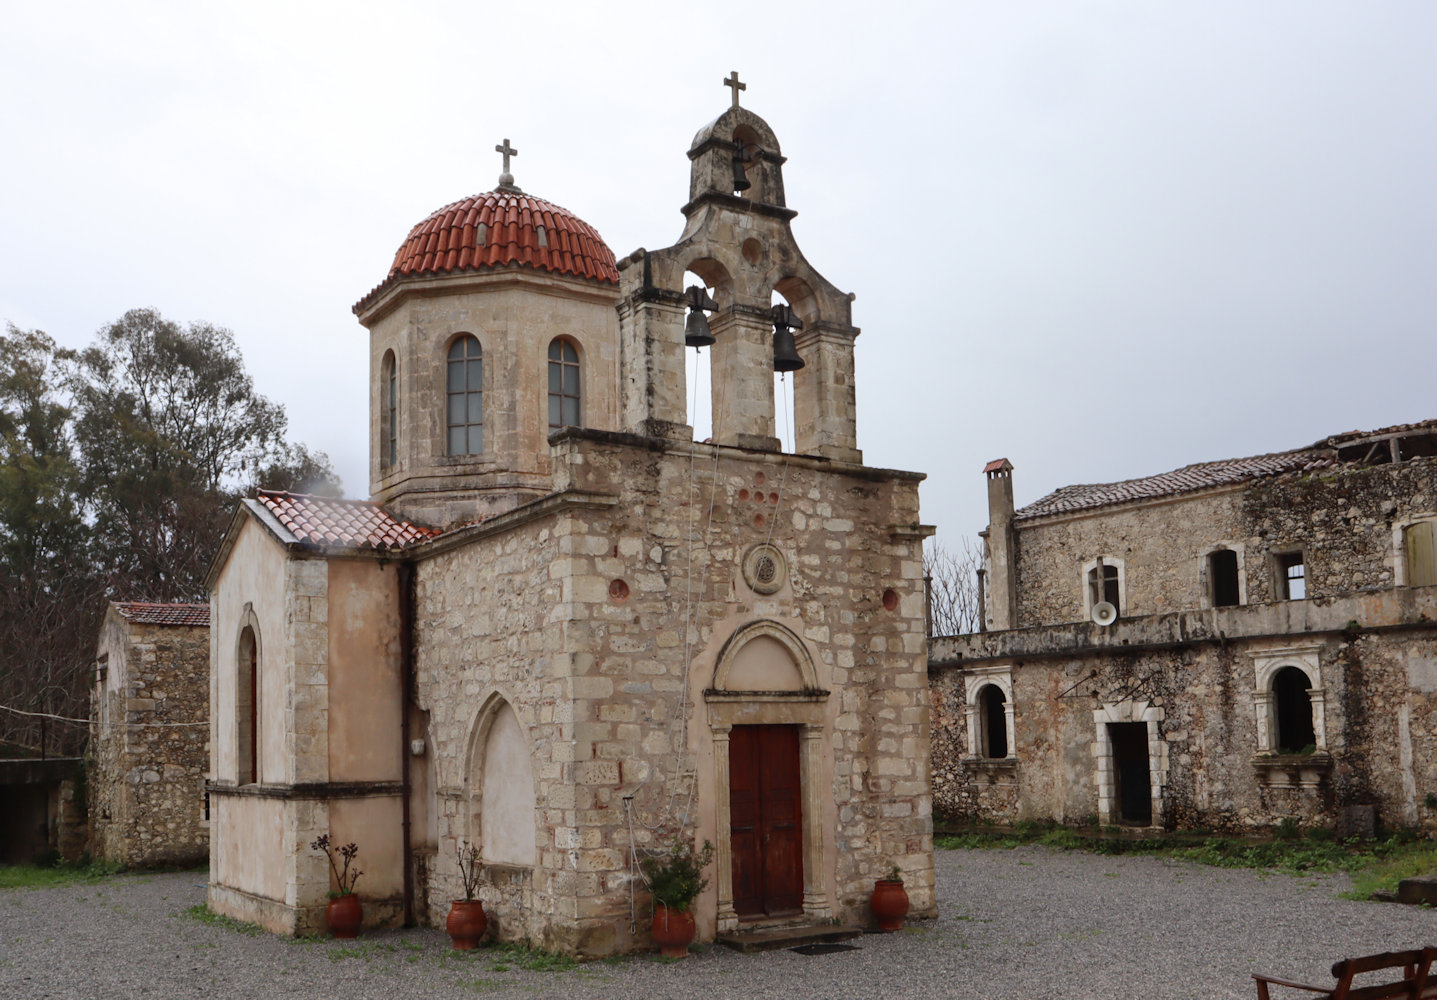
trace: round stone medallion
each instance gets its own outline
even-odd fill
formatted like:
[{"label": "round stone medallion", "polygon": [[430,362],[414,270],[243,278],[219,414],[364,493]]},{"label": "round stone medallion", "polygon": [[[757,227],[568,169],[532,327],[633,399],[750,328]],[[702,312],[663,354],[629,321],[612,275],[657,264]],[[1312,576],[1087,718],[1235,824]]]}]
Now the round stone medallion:
[{"label": "round stone medallion", "polygon": [[760,594],[771,594],[777,592],[785,583],[787,571],[786,559],[778,548],[768,543],[760,543],[749,550],[744,559],[743,570],[745,581],[751,589]]}]

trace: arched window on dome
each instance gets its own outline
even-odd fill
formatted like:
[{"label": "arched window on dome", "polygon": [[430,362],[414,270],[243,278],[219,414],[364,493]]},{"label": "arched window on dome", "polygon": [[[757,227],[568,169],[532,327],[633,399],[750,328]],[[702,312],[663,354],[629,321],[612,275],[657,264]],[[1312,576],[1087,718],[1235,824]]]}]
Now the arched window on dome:
[{"label": "arched window on dome", "polygon": [[579,359],[574,343],[565,338],[555,338],[548,347],[548,418],[550,431],[569,426],[579,426],[581,414],[581,389]]},{"label": "arched window on dome", "polygon": [[392,469],[397,463],[398,413],[398,392],[397,369],[394,353],[388,350],[384,357],[381,368],[381,391],[383,395],[381,418],[380,464],[382,469]]},{"label": "arched window on dome", "polygon": [[447,455],[468,455],[479,454],[483,452],[482,351],[478,339],[465,333],[455,340],[448,351],[446,381]]}]

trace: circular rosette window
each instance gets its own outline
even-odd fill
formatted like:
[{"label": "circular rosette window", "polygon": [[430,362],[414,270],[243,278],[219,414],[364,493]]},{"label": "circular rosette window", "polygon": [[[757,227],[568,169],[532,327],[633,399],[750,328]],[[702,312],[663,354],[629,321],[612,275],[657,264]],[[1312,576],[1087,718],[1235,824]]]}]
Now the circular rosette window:
[{"label": "circular rosette window", "polygon": [[744,558],[743,569],[745,581],[750,588],[757,593],[766,595],[776,593],[786,583],[787,567],[786,559],[777,547],[767,543],[761,543],[750,549]]}]

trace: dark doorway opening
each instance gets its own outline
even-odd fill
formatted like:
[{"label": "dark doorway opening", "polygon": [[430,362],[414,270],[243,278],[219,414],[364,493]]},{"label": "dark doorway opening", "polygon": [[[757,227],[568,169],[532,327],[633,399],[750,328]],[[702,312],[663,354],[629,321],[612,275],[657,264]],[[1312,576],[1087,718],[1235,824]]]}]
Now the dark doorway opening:
[{"label": "dark doorway opening", "polygon": [[802,797],[800,780],[798,727],[789,725],[735,726],[730,733],[730,836],[734,906],[739,918],[753,919],[802,913],[803,886]]},{"label": "dark doorway opening", "polygon": [[1108,732],[1112,750],[1119,822],[1126,824],[1148,826],[1152,825],[1152,812],[1148,746],[1148,728],[1146,723],[1108,723]]}]

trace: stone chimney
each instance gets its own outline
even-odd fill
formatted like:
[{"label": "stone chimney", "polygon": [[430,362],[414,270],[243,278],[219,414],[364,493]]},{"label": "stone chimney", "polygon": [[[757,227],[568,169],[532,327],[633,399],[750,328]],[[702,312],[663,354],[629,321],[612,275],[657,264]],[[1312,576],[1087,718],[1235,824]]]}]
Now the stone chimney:
[{"label": "stone chimney", "polygon": [[989,523],[986,535],[989,563],[986,575],[985,627],[990,630],[1010,629],[1016,626],[1016,599],[1013,526],[1014,506],[1012,483],[1013,466],[1005,457],[988,463],[984,469],[988,485]]}]

